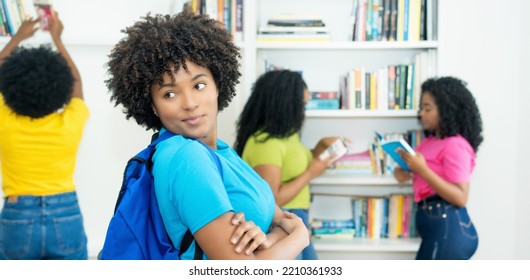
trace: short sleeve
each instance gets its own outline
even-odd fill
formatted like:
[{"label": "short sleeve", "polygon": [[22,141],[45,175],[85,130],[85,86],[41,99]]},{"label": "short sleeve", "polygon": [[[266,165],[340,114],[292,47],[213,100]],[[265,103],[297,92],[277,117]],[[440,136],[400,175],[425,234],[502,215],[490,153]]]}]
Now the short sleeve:
[{"label": "short sleeve", "polygon": [[462,138],[454,138],[448,144],[445,148],[442,163],[443,161],[443,168],[446,179],[452,183],[456,183],[469,182],[471,174],[474,168],[475,164],[475,154],[472,148],[466,140]]},{"label": "short sleeve", "polygon": [[283,147],[280,142],[276,139],[269,139],[263,142],[256,142],[254,137],[247,141],[242,157],[251,167],[255,167],[260,165],[267,164],[275,165],[281,167],[282,167],[283,157]]},{"label": "short sleeve", "polygon": [[194,233],[207,224],[221,215],[229,211],[233,210],[219,170],[211,155],[203,146],[196,142],[192,142],[184,146],[175,153],[169,165],[170,169],[176,171],[170,172],[169,193],[171,202],[178,212],[182,222]]}]

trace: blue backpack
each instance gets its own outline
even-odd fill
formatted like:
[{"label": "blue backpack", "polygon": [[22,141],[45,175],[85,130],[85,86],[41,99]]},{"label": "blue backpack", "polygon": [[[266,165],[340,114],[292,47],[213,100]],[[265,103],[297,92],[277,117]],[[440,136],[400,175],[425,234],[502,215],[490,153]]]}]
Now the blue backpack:
[{"label": "blue backpack", "polygon": [[[165,229],[156,197],[153,177],[151,173],[153,155],[157,144],[175,135],[167,131],[161,135],[153,134],[153,140],[150,145],[128,161],[125,170],[121,188],[117,200],[113,216],[109,224],[103,248],[98,257],[103,260],[179,260],[182,253],[186,252],[194,240],[193,236],[189,230],[185,233],[179,249],[174,247]],[[197,243],[195,247],[194,260],[203,259],[203,252]],[[218,156],[209,148],[205,146],[212,155],[221,174],[221,167]]]}]

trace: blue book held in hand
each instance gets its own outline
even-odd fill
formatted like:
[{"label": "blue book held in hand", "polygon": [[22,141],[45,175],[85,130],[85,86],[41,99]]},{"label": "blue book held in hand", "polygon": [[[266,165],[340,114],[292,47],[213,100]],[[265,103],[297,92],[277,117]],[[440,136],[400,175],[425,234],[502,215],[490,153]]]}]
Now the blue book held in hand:
[{"label": "blue book held in hand", "polygon": [[415,151],[404,139],[386,140],[378,133],[376,131],[376,134],[379,139],[381,143],[381,147],[384,151],[387,154],[404,170],[408,172],[412,171],[407,165],[406,163],[400,156],[397,152],[398,148],[400,148],[412,155],[415,155]]}]

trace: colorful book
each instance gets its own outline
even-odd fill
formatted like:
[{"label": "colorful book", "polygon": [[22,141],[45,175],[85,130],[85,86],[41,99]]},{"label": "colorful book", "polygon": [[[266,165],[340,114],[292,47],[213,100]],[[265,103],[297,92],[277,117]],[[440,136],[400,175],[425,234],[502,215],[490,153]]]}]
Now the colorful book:
[{"label": "colorful book", "polygon": [[49,24],[51,20],[52,14],[52,7],[49,1],[34,1],[36,11],[38,16],[40,20],[40,28],[43,30],[48,31],[49,29]]},{"label": "colorful book", "polygon": [[407,166],[407,164],[396,151],[400,148],[412,155],[416,155],[414,149],[403,139],[390,140],[388,141],[384,139],[380,134],[376,132],[376,136],[377,135],[381,142],[381,147],[387,155],[388,155],[404,170],[409,172],[413,171]]}]

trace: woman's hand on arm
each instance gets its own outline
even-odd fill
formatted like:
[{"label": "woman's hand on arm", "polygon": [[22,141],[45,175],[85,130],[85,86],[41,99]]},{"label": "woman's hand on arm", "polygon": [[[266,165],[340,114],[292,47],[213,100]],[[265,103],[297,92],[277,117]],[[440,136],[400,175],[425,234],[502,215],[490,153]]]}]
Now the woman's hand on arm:
[{"label": "woman's hand on arm", "polygon": [[[271,246],[280,240],[284,239],[284,238],[289,235],[278,225],[282,218],[284,217],[283,212],[277,204],[276,206],[272,224],[270,229],[268,233],[267,234],[267,238],[270,242]],[[262,246],[258,249],[266,249],[266,248]]]},{"label": "woman's hand on arm", "polygon": [[254,222],[245,220],[244,212],[240,212],[235,214],[232,220],[232,224],[237,227],[232,237],[231,242],[232,244],[236,245],[235,250],[237,253],[241,253],[245,249],[244,253],[248,255],[253,252],[257,249],[262,249],[269,248],[272,244],[268,237]]}]

